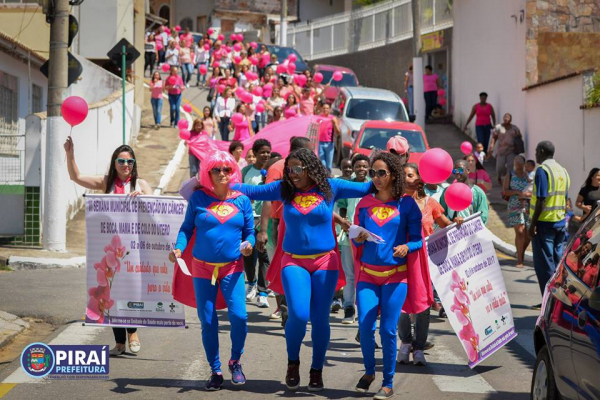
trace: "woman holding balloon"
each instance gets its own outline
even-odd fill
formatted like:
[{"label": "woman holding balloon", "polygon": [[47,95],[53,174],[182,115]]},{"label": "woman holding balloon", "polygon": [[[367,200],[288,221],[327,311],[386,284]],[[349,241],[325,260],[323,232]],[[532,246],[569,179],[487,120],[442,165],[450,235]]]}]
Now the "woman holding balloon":
[{"label": "woman holding balloon", "polygon": [[215,110],[215,117],[218,123],[221,136],[221,140],[225,141],[229,141],[229,131],[230,119],[233,114],[235,110],[235,100],[233,97],[233,92],[231,88],[225,88],[222,96],[217,99]]},{"label": "woman holding balloon", "polygon": [[197,81],[196,86],[200,86],[200,82],[202,79],[202,86],[205,87],[206,85],[206,77],[208,69],[210,58],[210,48],[209,39],[202,39],[198,41],[198,45],[195,50],[195,55],[196,69],[198,70]]},{"label": "woman holding balloon", "polygon": [[181,103],[182,93],[186,88],[181,76],[178,75],[178,69],[176,66],[172,66],[170,70],[170,74],[166,81],[166,89],[168,93],[170,108],[170,121],[171,127],[175,127],[178,123],[180,119],[180,107]]},{"label": "woman holding balloon", "polygon": [[233,140],[243,141],[249,138],[254,135],[254,133],[250,119],[247,115],[247,105],[243,103],[239,103],[235,109],[236,113],[231,117],[230,126],[229,130],[234,132]]},{"label": "woman holding balloon", "polygon": [[489,210],[487,198],[483,190],[469,179],[469,165],[466,160],[460,159],[455,162],[452,172],[455,177],[455,182],[445,189],[440,202],[448,219],[459,224],[463,222],[464,218],[481,211],[481,218],[484,224],[487,224]]}]

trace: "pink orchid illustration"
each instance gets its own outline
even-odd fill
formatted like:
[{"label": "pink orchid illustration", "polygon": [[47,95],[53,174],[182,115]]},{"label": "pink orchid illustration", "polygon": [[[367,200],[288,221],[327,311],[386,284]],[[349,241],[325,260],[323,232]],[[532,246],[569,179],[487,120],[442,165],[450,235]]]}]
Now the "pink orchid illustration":
[{"label": "pink orchid illustration", "polygon": [[465,325],[459,333],[459,337],[461,340],[471,362],[475,362],[478,358],[478,354],[479,336],[475,331],[471,323]]},{"label": "pink orchid illustration", "polygon": [[103,323],[105,316],[105,311],[108,311],[114,304],[114,300],[110,299],[110,290],[109,286],[97,286],[89,289],[88,293],[90,297],[87,305],[86,314],[88,318],[99,323]]},{"label": "pink orchid illustration", "polygon": [[107,253],[111,250],[115,255],[119,259],[123,258],[126,254],[126,250],[125,246],[122,245],[122,242],[119,235],[114,235],[112,239],[110,244],[104,247],[104,251]]},{"label": "pink orchid illustration", "polygon": [[450,308],[450,309],[456,316],[458,320],[461,325],[466,325],[470,323],[470,319],[468,318],[469,314],[469,308],[463,303],[461,303],[459,299],[455,296],[454,299],[454,303]]},{"label": "pink orchid illustration", "polygon": [[103,257],[100,263],[95,263],[94,265],[94,269],[96,269],[96,273],[97,281],[98,285],[103,286],[107,286],[109,283],[108,278],[110,277],[107,275],[111,274],[108,267],[106,263],[106,257]]},{"label": "pink orchid illustration", "polygon": [[479,336],[475,331],[472,322],[469,308],[470,300],[469,296],[467,294],[467,286],[465,280],[461,278],[457,272],[453,270],[452,275],[452,281],[450,285],[450,288],[454,294],[453,300],[453,304],[449,309],[454,313],[459,323],[464,326],[458,334],[461,341],[470,361],[475,362],[478,358]]},{"label": "pink orchid illustration", "polygon": [[461,302],[468,304],[470,304],[470,299],[466,296],[467,288],[464,279],[461,279],[457,272],[454,270],[452,273],[452,282],[450,288],[456,295],[461,296]]}]

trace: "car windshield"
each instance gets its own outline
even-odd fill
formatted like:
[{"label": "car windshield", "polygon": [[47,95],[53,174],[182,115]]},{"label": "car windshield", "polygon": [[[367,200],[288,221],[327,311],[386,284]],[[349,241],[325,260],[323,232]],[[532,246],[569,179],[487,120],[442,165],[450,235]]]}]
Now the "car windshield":
[{"label": "car windshield", "polygon": [[395,121],[408,121],[405,111],[400,102],[396,102],[370,99],[351,99],[346,111],[346,117],[363,120],[385,120],[389,119]]},{"label": "car windshield", "polygon": [[340,87],[344,86],[349,87],[354,87],[358,85],[354,75],[346,73],[343,73],[343,78],[339,81],[332,81],[333,71],[325,71],[321,70],[320,72],[323,76],[323,84],[330,83],[331,86]]},{"label": "car windshield", "polygon": [[303,62],[303,60],[299,53],[292,48],[284,47],[269,47],[268,50],[270,54],[276,54],[279,62],[284,62],[290,54],[294,54],[297,56],[298,60]]},{"label": "car windshield", "polygon": [[360,148],[371,149],[378,149],[385,150],[388,140],[394,136],[399,135],[407,139],[411,153],[421,153],[426,151],[426,146],[421,132],[408,130],[404,130],[380,128],[365,128],[360,141],[359,146]]}]

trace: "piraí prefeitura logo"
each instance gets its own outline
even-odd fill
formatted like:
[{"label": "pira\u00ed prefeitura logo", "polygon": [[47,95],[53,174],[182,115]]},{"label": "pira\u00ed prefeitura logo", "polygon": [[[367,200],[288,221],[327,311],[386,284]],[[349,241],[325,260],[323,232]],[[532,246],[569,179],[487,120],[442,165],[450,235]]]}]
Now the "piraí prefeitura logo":
[{"label": "pira\u00ed prefeitura logo", "polygon": [[21,365],[24,371],[30,376],[36,378],[43,378],[52,372],[55,364],[55,356],[53,351],[47,344],[37,342],[39,343],[33,343],[25,347],[21,355]]},{"label": "pira\u00ed prefeitura logo", "polygon": [[27,346],[23,351],[21,357],[21,365],[24,371],[30,376],[36,378],[48,377],[48,379],[108,379],[109,369],[109,345],[47,345],[43,343],[34,343]]}]

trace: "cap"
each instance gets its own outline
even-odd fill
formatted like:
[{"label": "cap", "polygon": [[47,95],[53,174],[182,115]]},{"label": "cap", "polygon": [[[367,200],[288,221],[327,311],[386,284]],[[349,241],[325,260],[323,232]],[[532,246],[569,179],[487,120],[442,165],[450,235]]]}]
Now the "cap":
[{"label": "cap", "polygon": [[407,139],[399,135],[396,135],[388,140],[387,145],[387,151],[391,152],[392,149],[399,155],[403,155],[407,153],[409,149],[409,145]]}]

